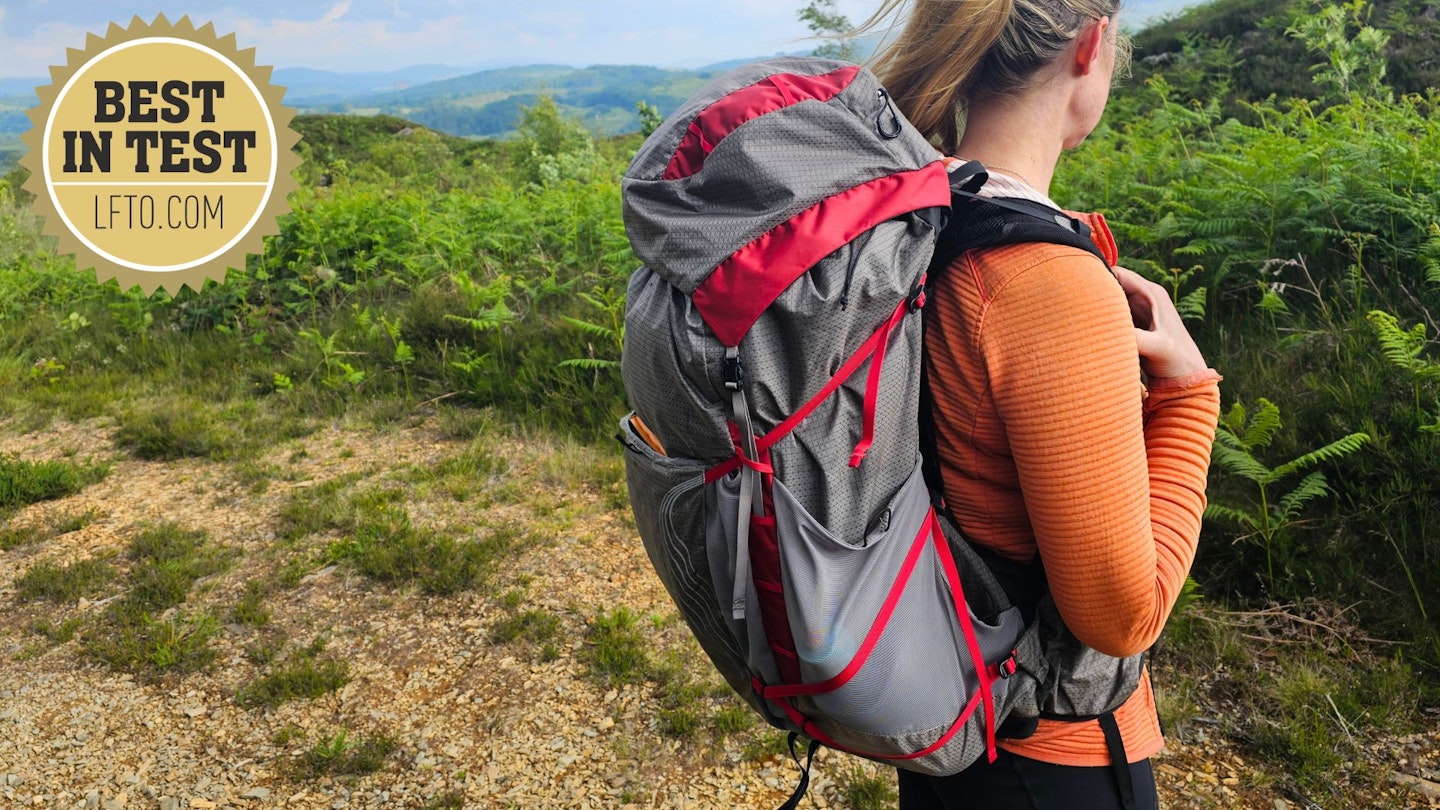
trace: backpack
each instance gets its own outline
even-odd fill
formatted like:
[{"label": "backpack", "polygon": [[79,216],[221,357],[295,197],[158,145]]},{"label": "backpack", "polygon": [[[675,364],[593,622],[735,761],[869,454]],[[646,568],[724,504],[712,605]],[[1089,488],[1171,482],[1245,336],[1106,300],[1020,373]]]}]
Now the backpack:
[{"label": "backpack", "polygon": [[[1045,207],[979,198],[986,172],[975,162],[949,175],[930,144],[898,112],[872,73],[854,65],[812,58],[788,58],[747,65],[714,80],[668,118],[644,143],[621,181],[625,228],[641,266],[629,280],[622,376],[633,411],[619,422],[632,510],[649,559],[689,627],[727,683],[772,725],[817,744],[933,776],[959,772],[983,754],[994,760],[997,732],[1008,715],[1039,717],[1059,675],[1046,646],[1064,631],[1052,604],[1014,604],[1006,589],[933,499],[921,453],[922,323],[927,274],[974,245],[1053,240],[1097,252],[1083,224]],[[1133,689],[1140,667],[1129,659],[1123,674],[1101,673],[1102,703],[1073,699],[1089,688],[1062,689],[1069,714],[1095,714],[1115,708]]]}]

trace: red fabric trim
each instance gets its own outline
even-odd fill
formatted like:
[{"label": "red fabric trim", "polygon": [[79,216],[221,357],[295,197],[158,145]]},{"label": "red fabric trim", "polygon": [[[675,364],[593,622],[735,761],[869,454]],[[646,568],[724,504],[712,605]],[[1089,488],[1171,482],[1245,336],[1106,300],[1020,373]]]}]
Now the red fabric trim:
[{"label": "red fabric trim", "polygon": [[992,679],[988,672],[965,600],[963,589],[955,563],[937,516],[932,509],[928,518],[932,528],[931,532],[943,570],[950,584],[954,605],[976,674],[979,687],[977,695],[982,696],[985,707],[986,750],[989,761],[994,762],[997,757],[992,689]]},{"label": "red fabric trim", "polygon": [[774,700],[827,693],[842,687],[860,671],[877,645],[900,599],[924,548],[930,526],[925,523],[916,537],[902,567],[868,633],[855,655],[843,670],[825,681],[809,684],[795,684],[766,687],[761,693],[762,697]]},{"label": "red fabric trim", "polygon": [[[749,547],[751,576],[756,588],[761,621],[770,647],[777,655],[776,663],[782,680],[789,684],[801,681],[801,676],[785,600],[773,499],[769,481],[765,481],[757,498],[763,495],[764,517],[748,516],[750,523]],[[768,463],[768,455],[762,452],[761,459]]]},{"label": "red fabric trim", "polygon": [[693,304],[724,346],[736,346],[763,311],[795,280],[826,256],[878,224],[918,209],[949,206],[950,192],[942,163],[936,161],[920,169],[880,177],[825,199],[753,240],[718,266],[692,294]]},{"label": "red fabric trim", "polygon": [[1112,266],[1118,263],[1118,247],[1113,235],[1103,215],[1099,213],[1085,213],[1067,212],[1087,223],[1091,230],[1091,238],[1105,258],[1107,264]]},{"label": "red fabric trim", "polygon": [[705,108],[694,118],[662,176],[662,180],[675,180],[690,176],[700,171],[708,155],[725,137],[748,121],[806,100],[829,101],[848,87],[860,69],[855,65],[817,76],[783,73],[769,76],[750,86],[733,91]]}]

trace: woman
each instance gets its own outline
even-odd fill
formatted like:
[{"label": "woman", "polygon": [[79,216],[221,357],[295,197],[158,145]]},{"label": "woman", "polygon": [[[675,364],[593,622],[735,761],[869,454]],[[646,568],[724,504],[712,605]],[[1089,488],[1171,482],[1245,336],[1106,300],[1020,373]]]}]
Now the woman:
[{"label": "woman", "polygon": [[[1084,644],[1108,656],[1130,657],[1149,648],[1159,635],[1192,562],[1199,533],[1209,452],[1219,411],[1218,374],[1208,367],[1163,288],[1117,266],[1111,274],[1095,256],[1078,249],[1047,244],[1022,244],[968,251],[939,277],[927,316],[927,361],[944,493],[958,522],[974,542],[1020,564],[1042,560],[1051,595],[1066,626]],[[906,116],[949,157],[983,162],[992,174],[985,193],[1051,204],[1048,190],[1060,152],[1081,143],[1100,120],[1124,45],[1115,29],[1116,0],[915,0],[904,28],[876,60],[876,71]],[[1004,741],[1001,758],[945,779],[900,773],[901,808],[1120,807],[1129,780],[1137,807],[1157,807],[1149,760],[1163,745],[1148,676],[1113,714],[1129,767],[1114,769],[1101,722],[1042,720],[1032,736]],[[1113,240],[1099,215],[1083,215],[1099,247],[1113,255]],[[905,0],[888,0],[870,26],[900,10]]]}]

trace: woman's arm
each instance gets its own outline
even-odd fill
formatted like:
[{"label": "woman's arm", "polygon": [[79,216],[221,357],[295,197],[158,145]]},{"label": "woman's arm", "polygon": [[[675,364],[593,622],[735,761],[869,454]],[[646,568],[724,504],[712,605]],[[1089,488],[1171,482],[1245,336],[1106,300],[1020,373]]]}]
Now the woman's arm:
[{"label": "woman's arm", "polygon": [[1160,634],[1194,557],[1205,502],[1204,489],[1219,405],[1217,373],[1186,368],[1197,361],[1167,325],[1161,338],[1172,345],[1145,359],[1149,371],[1186,370],[1183,379],[1154,381],[1148,398],[1143,389],[1136,322],[1149,327],[1168,315],[1147,299],[1132,316],[1136,284],[1124,288],[1092,257],[1062,249],[1014,276],[993,296],[980,334],[995,403],[1007,434],[1028,516],[1056,603],[1070,630],[1084,643],[1111,656],[1126,656],[1147,649]]}]

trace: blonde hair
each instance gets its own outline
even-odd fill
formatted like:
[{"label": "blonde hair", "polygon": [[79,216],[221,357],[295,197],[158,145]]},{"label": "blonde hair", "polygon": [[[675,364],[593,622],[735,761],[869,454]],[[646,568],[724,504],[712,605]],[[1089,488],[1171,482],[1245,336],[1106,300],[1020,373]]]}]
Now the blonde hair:
[{"label": "blonde hair", "polygon": [[[945,152],[953,155],[959,144],[961,111],[974,99],[999,97],[1026,89],[1040,71],[1060,56],[1088,22],[1117,13],[1120,0],[884,0],[879,10],[858,29],[867,32],[879,29],[909,3],[914,4],[902,29],[872,60],[872,67],[909,121]],[[1128,62],[1128,39],[1117,34],[1117,76]]]}]

